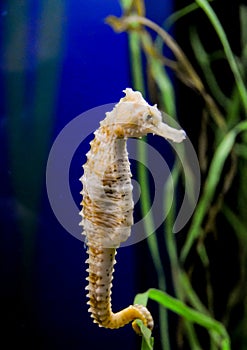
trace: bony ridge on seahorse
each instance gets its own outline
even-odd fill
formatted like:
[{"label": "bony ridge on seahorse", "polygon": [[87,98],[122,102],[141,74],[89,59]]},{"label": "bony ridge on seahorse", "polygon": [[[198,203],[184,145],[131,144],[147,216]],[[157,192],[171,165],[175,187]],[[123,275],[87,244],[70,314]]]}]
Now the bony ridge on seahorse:
[{"label": "bony ridge on seahorse", "polygon": [[115,260],[116,250],[122,242],[126,241],[130,235],[133,222],[133,207],[132,190],[130,166],[126,146],[127,139],[133,137],[141,137],[149,133],[158,135],[176,142],[181,142],[185,137],[185,131],[175,129],[162,122],[162,116],[156,106],[149,105],[143,98],[140,92],[128,88],[124,91],[126,95],[119,101],[111,112],[106,113],[106,117],[100,124],[99,128],[95,131],[90,150],[87,154],[87,162],[83,165],[84,173],[81,179],[83,186],[81,193],[83,197],[81,214],[82,218],[83,233],[86,237],[88,258],[86,262],[89,266],[88,270],[88,302],[90,315],[99,326],[113,329],[121,327],[133,321],[132,326],[136,332],[141,333],[135,321],[139,318],[151,331],[153,327],[153,319],[147,308],[141,305],[132,305],[116,313],[112,312],[111,301],[111,291]]}]

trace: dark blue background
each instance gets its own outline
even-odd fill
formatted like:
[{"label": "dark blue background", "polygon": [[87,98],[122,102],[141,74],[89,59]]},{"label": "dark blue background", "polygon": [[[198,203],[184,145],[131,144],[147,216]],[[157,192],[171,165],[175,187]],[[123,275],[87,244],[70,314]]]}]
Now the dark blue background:
[{"label": "dark blue background", "polygon": [[[139,341],[129,326],[119,330],[105,330],[94,325],[87,311],[85,292],[86,280],[85,266],[86,253],[82,242],[78,241],[62,228],[54,216],[48,201],[45,184],[45,169],[50,147],[58,134],[69,121],[88,109],[111,102],[117,102],[122,95],[122,90],[131,84],[129,57],[127,38],[126,34],[116,34],[104,21],[108,15],[121,15],[121,10],[118,0],[99,1],[49,0],[10,0],[1,2],[0,13],[0,31],[1,35],[0,58],[0,92],[1,96],[0,113],[0,233],[1,285],[0,292],[1,316],[3,335],[0,339],[0,346],[7,339],[8,350],[15,346],[36,349],[96,349],[100,347],[110,349],[134,349]],[[133,302],[134,295],[141,291],[138,285],[136,267],[139,258],[136,254],[135,247],[127,247],[118,251],[113,293],[113,310],[117,311]],[[148,16],[160,24],[171,10],[168,1],[150,1],[146,2]],[[79,157],[75,175],[81,165]],[[143,270],[141,274],[145,274],[146,266],[142,266]]]}]

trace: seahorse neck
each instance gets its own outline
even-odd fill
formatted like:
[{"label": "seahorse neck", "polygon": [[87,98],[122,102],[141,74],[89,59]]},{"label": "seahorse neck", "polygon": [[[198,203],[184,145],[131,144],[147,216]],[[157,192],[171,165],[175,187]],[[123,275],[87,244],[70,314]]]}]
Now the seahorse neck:
[{"label": "seahorse neck", "polygon": [[99,128],[95,134],[96,144],[98,141],[100,150],[106,156],[112,158],[118,159],[122,156],[126,155],[127,150],[127,146],[126,144],[127,138],[123,136],[123,129],[118,127],[111,126],[103,126]]}]

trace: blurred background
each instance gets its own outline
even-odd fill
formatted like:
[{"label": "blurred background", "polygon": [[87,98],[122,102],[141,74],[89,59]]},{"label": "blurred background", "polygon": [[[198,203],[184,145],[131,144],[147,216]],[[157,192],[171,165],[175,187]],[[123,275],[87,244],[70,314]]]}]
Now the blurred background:
[{"label": "blurred background", "polygon": [[[66,124],[83,112],[103,104],[117,102],[123,95],[122,90],[133,85],[133,68],[130,55],[127,33],[116,34],[110,26],[104,22],[108,15],[122,16],[120,2],[113,0],[103,2],[99,0],[82,1],[72,0],[2,0],[0,6],[0,215],[0,289],[1,331],[0,346],[10,350],[16,345],[30,349],[96,349],[103,346],[109,349],[140,349],[140,340],[133,332],[130,325],[119,330],[105,330],[94,325],[87,311],[85,287],[86,251],[83,243],[72,236],[59,224],[49,204],[45,181],[46,164],[50,149],[56,137]],[[135,294],[158,285],[158,279],[147,242],[143,242],[119,250],[113,286],[113,312],[132,304]],[[207,241],[209,255],[212,259],[211,271],[217,298],[216,315],[219,319],[227,302],[223,295],[229,296],[235,281],[234,273],[239,269],[239,243],[228,231],[228,224],[223,220],[224,241],[220,235],[216,240],[212,234]],[[198,150],[198,133],[202,123],[201,111],[203,100],[195,91],[189,90],[180,82],[176,81],[177,113],[182,125]],[[193,58],[188,27],[197,25],[208,50],[217,50],[220,42],[213,35],[208,20],[193,13],[170,28],[170,32],[174,35],[197,69],[199,63]],[[235,53],[240,55],[241,45],[239,35],[239,2],[229,2],[215,0],[215,9],[223,24]],[[192,2],[145,0],[146,16],[159,25],[174,11]],[[77,155],[70,172],[73,194],[79,201],[80,184],[78,180],[87,148],[81,150],[83,156]],[[225,64],[216,64],[217,78],[223,88],[224,93],[230,95],[234,79]],[[174,287],[168,254],[164,248],[162,255],[162,264],[168,267],[166,290],[173,295]],[[235,302],[236,306],[230,324],[230,330],[238,318],[242,304]],[[158,102],[154,90],[150,89],[150,81],[145,81],[151,102]],[[192,277],[199,292],[201,271],[200,266]],[[183,246],[185,238],[182,232],[176,237],[178,248]],[[184,348],[180,345],[171,337],[171,349]],[[171,332],[177,320],[170,315]],[[154,304],[151,309],[156,320],[158,312]],[[191,110],[200,116],[191,121]],[[195,265],[196,259],[193,251],[189,257]],[[161,346],[157,339],[157,350]],[[159,332],[157,324],[154,331]]]},{"label": "blurred background", "polygon": [[[105,22],[105,18],[111,14],[121,16],[121,8],[118,1],[112,0],[105,2],[94,0],[90,1],[42,0],[33,1],[23,0],[1,1],[0,10],[0,92],[1,96],[0,113],[0,253],[1,268],[0,277],[1,282],[0,295],[2,329],[0,343],[6,349],[12,349],[14,345],[31,349],[95,349],[102,346],[112,349],[135,348],[136,337],[130,326],[117,331],[103,330],[94,325],[87,311],[85,287],[86,251],[82,242],[76,239],[63,229],[52,212],[47,196],[45,182],[46,161],[51,147],[57,135],[68,122],[83,112],[99,105],[118,101],[123,95],[122,90],[131,85],[127,34],[117,35]],[[114,279],[113,306],[115,311],[132,303],[135,294],[139,291],[135,251],[133,247],[127,247],[118,252],[118,265]],[[150,6],[151,14],[163,20],[172,10],[169,1],[159,3],[157,8]],[[83,153],[71,177],[77,181],[85,158]],[[79,180],[75,185],[79,192],[80,186]]]}]

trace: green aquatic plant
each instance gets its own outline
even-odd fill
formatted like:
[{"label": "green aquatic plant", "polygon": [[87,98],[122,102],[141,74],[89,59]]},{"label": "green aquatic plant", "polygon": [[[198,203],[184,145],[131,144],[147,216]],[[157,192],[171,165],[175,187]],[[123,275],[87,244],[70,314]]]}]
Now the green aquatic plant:
[{"label": "green aquatic plant", "polygon": [[[199,312],[192,308],[188,306],[180,300],[172,297],[166,293],[162,291],[155,289],[149,289],[147,292],[136,295],[135,302],[146,306],[148,299],[155,301],[164,307],[176,313],[184,318],[190,322],[195,323],[207,329],[210,335],[215,342],[221,349],[228,350],[230,349],[230,340],[225,328],[221,323],[215,320],[206,314]],[[144,339],[143,343],[146,343],[151,350],[154,342],[151,336],[151,332],[147,332],[147,328],[143,326],[142,332]]]},{"label": "green aquatic plant", "polygon": [[[241,53],[239,57],[235,56],[223,27],[209,1],[205,0],[196,0],[188,6],[171,15],[165,22],[167,26],[195,11],[203,12],[218,39],[220,46],[217,52],[207,52],[196,28],[191,28],[190,40],[195,60],[201,71],[200,75],[177,43],[164,28],[159,26],[146,17],[144,0],[121,0],[123,15],[119,18],[111,16],[106,19],[116,32],[127,31],[129,39],[130,58],[134,88],[142,92],[144,96],[155,90],[161,107],[176,119],[176,94],[169,72],[174,72],[176,76],[183,84],[197,92],[202,97],[204,104],[201,108],[201,127],[197,148],[203,180],[198,204],[187,228],[186,239],[179,250],[173,232],[173,226],[176,215],[176,200],[164,224],[164,235],[169,258],[174,290],[174,296],[167,295],[166,274],[162,265],[162,249],[159,245],[156,235],[149,235],[155,231],[152,218],[145,221],[148,245],[157,274],[159,290],[150,288],[146,293],[136,296],[135,303],[146,305],[149,299],[158,303],[160,318],[160,337],[163,350],[171,349],[171,338],[167,309],[181,316],[176,341],[181,344],[181,339],[186,339],[190,349],[206,349],[196,324],[208,331],[208,346],[210,350],[222,349],[229,350],[232,342],[238,344],[238,349],[246,349],[247,339],[244,331],[247,320],[247,274],[246,270],[247,260],[247,245],[245,205],[247,197],[246,178],[247,140],[246,136],[247,126],[247,89],[246,85],[247,31],[246,19],[247,9],[244,5],[240,7]],[[211,254],[208,239],[213,233],[217,238],[220,231],[219,225],[227,225],[238,246],[239,252],[238,272],[239,278],[226,294],[226,304],[221,320],[215,319],[215,306],[218,301],[212,279]],[[213,63],[222,61],[226,62],[233,77],[232,90],[228,95],[221,89],[213,68]],[[142,189],[141,204],[142,213],[145,214],[151,206],[151,196],[149,192],[147,171],[139,166],[137,175]],[[169,192],[170,184],[179,185],[183,183],[182,170],[179,162],[175,161],[170,179],[165,184],[166,188],[163,208],[174,194]],[[153,349],[154,341],[150,331],[139,322],[139,326],[143,334],[142,349]],[[203,270],[205,297],[196,286],[193,275],[198,262]],[[238,305],[242,305],[242,317],[234,327],[230,321],[230,313]],[[145,163],[147,155],[146,143],[138,143],[138,154],[140,161]],[[234,201],[227,196],[232,186],[237,184]],[[174,59],[166,57],[163,50],[164,45],[172,51]],[[208,140],[210,131],[210,147]],[[151,35],[150,31],[157,35]],[[145,59],[145,70],[143,56]]]}]

